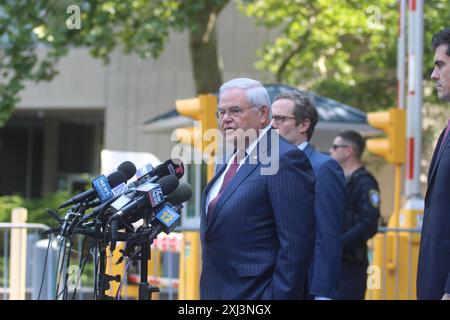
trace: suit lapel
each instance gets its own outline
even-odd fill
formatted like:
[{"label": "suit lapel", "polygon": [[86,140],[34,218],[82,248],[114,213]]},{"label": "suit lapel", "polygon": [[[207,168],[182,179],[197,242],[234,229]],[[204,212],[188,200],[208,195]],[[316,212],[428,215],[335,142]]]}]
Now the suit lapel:
[{"label": "suit lapel", "polygon": [[267,144],[263,145],[267,150],[263,153],[259,151],[261,145],[259,142],[251,152],[244,162],[238,170],[233,178],[223,192],[214,209],[214,214],[209,222],[206,227],[208,229],[213,223],[221,213],[221,209],[224,204],[231,196],[234,192],[254,170],[260,166],[259,154],[263,154],[268,155],[268,150],[270,150],[271,134],[270,128],[265,135],[260,138],[260,142],[263,139],[267,139]]},{"label": "suit lapel", "polygon": [[206,204],[207,196],[212,186],[216,181],[223,173],[227,166],[227,163],[224,164],[220,165],[217,169],[217,171],[213,178],[211,180],[206,186],[203,192],[202,199],[202,203],[201,205],[202,211],[201,213],[203,217],[206,213]]},{"label": "suit lapel", "polygon": [[442,141],[445,130],[443,130],[438,140],[438,142],[436,146],[435,152],[433,156],[429,172],[430,170],[431,174],[429,174],[428,181],[428,187],[430,187],[431,186],[435,176],[437,169],[439,163],[441,159],[445,149],[450,141],[449,136],[446,140],[443,145],[440,144],[444,143]]},{"label": "suit lapel", "polygon": [[311,159],[312,156],[314,151],[313,147],[308,143],[306,147],[305,147],[303,151],[308,158],[309,159]]},{"label": "suit lapel", "polygon": [[258,165],[253,165],[244,163],[239,169],[236,174],[225,189],[224,188],[223,193],[220,197],[214,209],[214,213],[211,220],[209,224],[210,226],[219,214],[220,216],[220,210],[223,205],[230,197],[236,189],[245,179],[249,174],[255,170]]}]

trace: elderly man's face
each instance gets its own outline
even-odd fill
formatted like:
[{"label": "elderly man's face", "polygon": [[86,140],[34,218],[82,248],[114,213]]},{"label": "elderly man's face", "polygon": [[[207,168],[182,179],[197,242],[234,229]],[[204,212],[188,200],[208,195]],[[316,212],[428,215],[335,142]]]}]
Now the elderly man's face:
[{"label": "elderly man's face", "polygon": [[219,122],[219,126],[228,143],[232,143],[236,145],[238,138],[242,138],[244,134],[250,137],[258,134],[260,129],[264,128],[269,123],[267,107],[259,108],[256,106],[251,106],[247,98],[246,91],[239,88],[234,88],[225,91],[221,97],[218,109],[219,112],[225,112]]},{"label": "elderly man's face", "polygon": [[436,48],[434,62],[435,60],[435,66],[433,71],[430,77],[436,82],[435,86],[437,91],[438,97],[443,101],[450,102],[450,57],[446,53],[448,45],[447,44],[443,44]]}]

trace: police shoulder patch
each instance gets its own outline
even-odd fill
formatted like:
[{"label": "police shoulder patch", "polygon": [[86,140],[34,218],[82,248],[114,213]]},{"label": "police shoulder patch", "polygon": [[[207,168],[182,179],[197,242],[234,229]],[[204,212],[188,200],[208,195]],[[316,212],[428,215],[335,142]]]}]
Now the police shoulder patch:
[{"label": "police shoulder patch", "polygon": [[372,206],[372,207],[377,208],[381,207],[380,206],[381,201],[380,194],[377,189],[370,189],[369,192],[369,201]]}]

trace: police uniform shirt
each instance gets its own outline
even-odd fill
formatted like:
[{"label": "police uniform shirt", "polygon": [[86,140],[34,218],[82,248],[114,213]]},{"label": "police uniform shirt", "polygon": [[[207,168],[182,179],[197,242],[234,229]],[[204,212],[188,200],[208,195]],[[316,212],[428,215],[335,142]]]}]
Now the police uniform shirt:
[{"label": "police uniform shirt", "polygon": [[366,242],[377,232],[380,215],[380,206],[381,202],[378,184],[374,177],[363,167],[361,167],[351,174],[347,179],[347,187],[346,194],[347,204],[344,225],[343,243],[344,249],[349,249],[361,246],[366,246]]}]

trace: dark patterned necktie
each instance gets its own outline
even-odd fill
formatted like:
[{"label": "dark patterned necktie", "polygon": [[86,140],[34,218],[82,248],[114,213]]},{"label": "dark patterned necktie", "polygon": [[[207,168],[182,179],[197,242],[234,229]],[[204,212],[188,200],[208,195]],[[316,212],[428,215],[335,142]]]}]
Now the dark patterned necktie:
[{"label": "dark patterned necktie", "polygon": [[237,156],[236,154],[232,163],[225,174],[221,187],[218,194],[216,196],[209,204],[208,206],[207,217],[207,221],[211,221],[211,218],[213,214],[215,206],[220,198],[220,197],[223,192],[223,191],[232,179],[235,174],[236,173],[239,166],[239,165],[237,161]]}]

